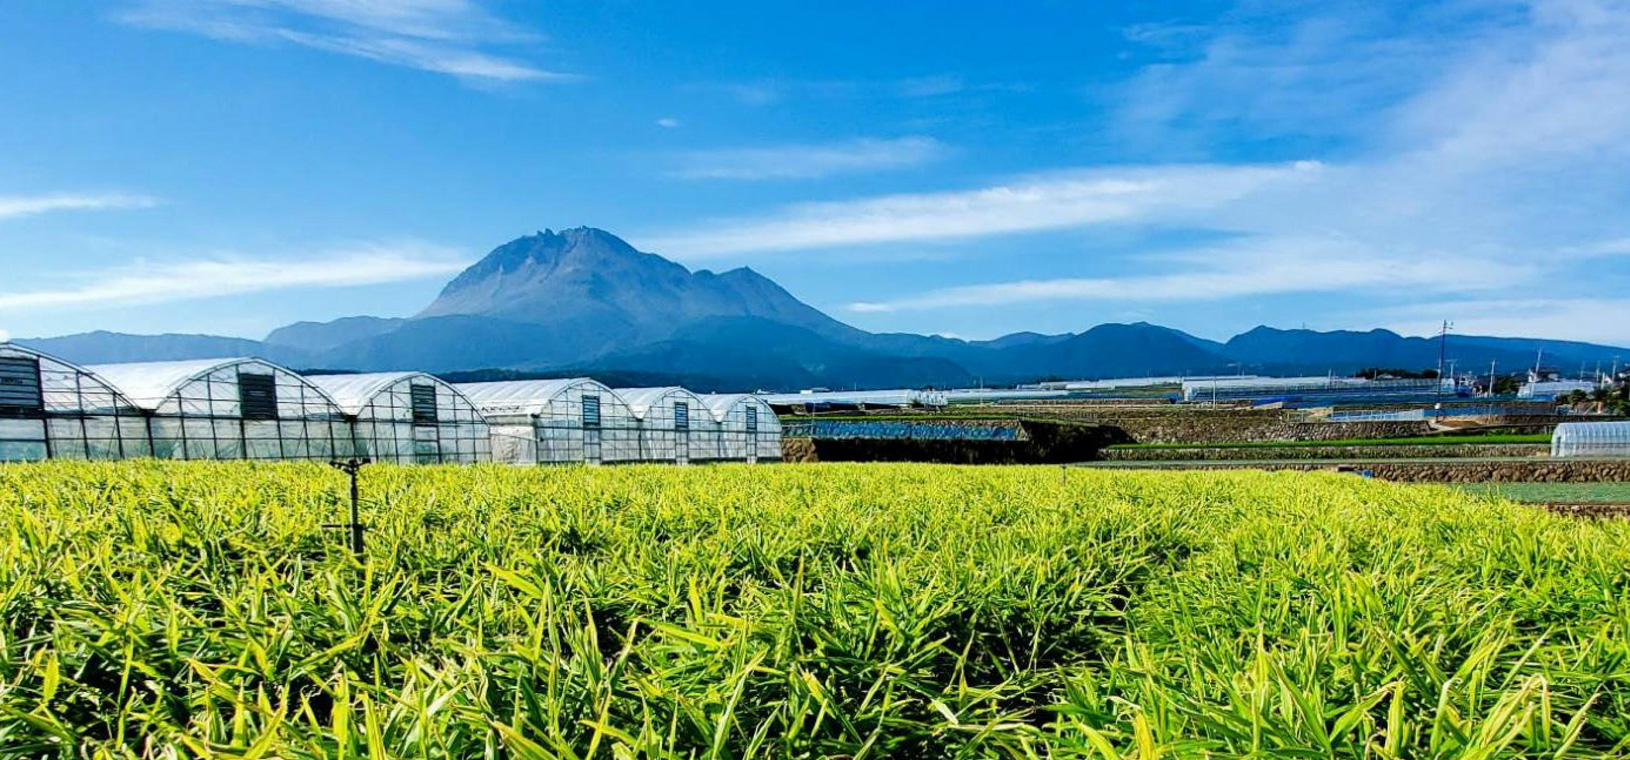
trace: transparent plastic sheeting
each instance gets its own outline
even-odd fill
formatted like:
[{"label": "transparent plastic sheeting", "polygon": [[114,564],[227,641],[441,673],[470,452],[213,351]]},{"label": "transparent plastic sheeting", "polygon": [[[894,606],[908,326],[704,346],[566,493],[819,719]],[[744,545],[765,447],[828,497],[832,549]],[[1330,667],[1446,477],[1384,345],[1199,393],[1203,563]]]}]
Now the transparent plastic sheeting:
[{"label": "transparent plastic sheeting", "polygon": [[492,424],[492,460],[515,464],[544,463],[607,463],[639,461],[641,457],[639,421],[629,406],[615,391],[590,378],[460,384],[456,386]]},{"label": "transparent plastic sheeting", "polygon": [[1562,423],[1554,429],[1552,441],[1552,457],[1630,457],[1630,422],[1589,422],[1585,423]]},{"label": "transparent plastic sheeting", "polygon": [[719,450],[716,458],[722,460],[755,462],[766,461],[779,461],[782,456],[782,429],[778,418],[771,407],[760,398],[747,394],[717,394],[699,396],[712,414],[718,426],[718,440]]},{"label": "transparent plastic sheeting", "polygon": [[627,402],[640,422],[641,460],[653,462],[671,462],[682,464],[694,461],[716,460],[721,458],[719,427],[706,403],[696,394],[679,387],[617,389],[617,393]]},{"label": "transparent plastic sheeting", "polygon": [[472,463],[491,461],[489,425],[470,400],[453,386],[425,373],[400,372],[345,375],[314,375],[305,378],[323,391],[352,419],[352,443],[358,454],[379,461],[407,464]]},{"label": "transparent plastic sheeting", "polygon": [[244,358],[236,359],[105,365],[86,368],[126,395],[146,412],[153,457],[166,459],[331,460],[355,455],[350,427],[342,410],[319,388],[292,371],[261,360]]},{"label": "transparent plastic sheeting", "polygon": [[149,435],[141,410],[120,392],[88,369],[15,345],[0,343],[0,461],[35,461],[49,458],[104,460],[150,456]]},{"label": "transparent plastic sheeting", "polygon": [[358,456],[398,463],[576,463],[730,461],[780,461],[782,430],[777,416],[761,398],[746,394],[699,396],[679,387],[613,390],[589,378],[452,385],[420,372],[304,376],[263,360],[248,358],[79,366],[10,343],[0,343],[0,461],[153,457],[175,459],[326,460]]}]

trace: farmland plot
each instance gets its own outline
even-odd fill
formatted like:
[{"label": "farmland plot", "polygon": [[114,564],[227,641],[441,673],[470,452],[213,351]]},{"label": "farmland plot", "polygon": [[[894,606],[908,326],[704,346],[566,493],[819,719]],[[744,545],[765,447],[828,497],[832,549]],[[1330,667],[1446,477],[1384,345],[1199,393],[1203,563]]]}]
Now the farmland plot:
[{"label": "farmland plot", "polygon": [[326,524],[344,520],[340,476],[322,466],[131,462],[0,467],[0,757],[915,757],[1621,757],[1630,727],[1630,526],[1619,520],[1580,521],[1444,488],[1394,485],[1330,474],[1223,472],[1167,473],[894,465],[563,468],[371,467],[362,474],[369,542],[360,560]]}]

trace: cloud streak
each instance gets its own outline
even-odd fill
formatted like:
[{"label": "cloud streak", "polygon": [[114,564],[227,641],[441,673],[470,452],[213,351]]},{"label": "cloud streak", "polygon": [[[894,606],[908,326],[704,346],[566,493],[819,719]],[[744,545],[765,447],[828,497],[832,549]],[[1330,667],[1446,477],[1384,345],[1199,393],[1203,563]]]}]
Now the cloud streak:
[{"label": "cloud streak", "polygon": [[83,211],[145,209],[158,205],[158,201],[150,196],[127,194],[117,194],[55,193],[29,196],[15,195],[0,195],[0,219],[30,216],[61,211]]},{"label": "cloud streak", "polygon": [[948,151],[944,145],[931,137],[912,136],[896,139],[859,139],[836,143],[693,151],[677,155],[674,176],[691,179],[765,180],[773,179],[811,179],[846,173],[909,168],[934,162],[944,157]]},{"label": "cloud streak", "polygon": [[135,0],[134,4],[115,14],[115,20],[133,26],[197,34],[221,41],[261,45],[291,44],[476,81],[494,82],[567,81],[577,76],[543,69],[516,57],[492,52],[493,47],[535,42],[537,37],[502,20],[472,0],[222,0]]},{"label": "cloud streak", "polygon": [[462,270],[469,262],[448,249],[416,243],[388,245],[378,244],[338,250],[322,255],[293,260],[256,258],[227,255],[201,260],[161,263],[143,262],[75,277],[77,282],[69,287],[0,293],[0,311],[36,311],[152,305],[296,288],[339,288],[391,283],[443,276]]},{"label": "cloud streak", "polygon": [[847,308],[856,313],[878,313],[962,307],[980,307],[1051,301],[1093,301],[1113,303],[1201,301],[1295,293],[1343,292],[1356,288],[1384,287],[1436,293],[1458,293],[1497,290],[1531,278],[1532,267],[1516,265],[1490,265],[1451,254],[1391,256],[1356,243],[1311,238],[1256,241],[1185,252],[1160,258],[1168,273],[1118,277],[1027,280],[946,288],[890,301],[852,303]]},{"label": "cloud streak", "polygon": [[1050,172],[968,191],[895,195],[851,201],[801,204],[763,218],[711,221],[697,231],[655,236],[644,241],[651,250],[691,259],[734,254],[887,243],[978,238],[995,235],[1061,229],[1113,222],[1171,221],[1236,200],[1276,184],[1295,184],[1317,176],[1323,167],[1310,161],[1263,166],[1186,166]]}]

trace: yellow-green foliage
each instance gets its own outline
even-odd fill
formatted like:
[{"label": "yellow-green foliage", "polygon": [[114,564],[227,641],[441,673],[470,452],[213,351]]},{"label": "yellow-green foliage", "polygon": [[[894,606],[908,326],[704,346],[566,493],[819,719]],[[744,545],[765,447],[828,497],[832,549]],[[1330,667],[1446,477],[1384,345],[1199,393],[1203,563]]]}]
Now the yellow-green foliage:
[{"label": "yellow-green foliage", "polygon": [[312,464],[53,464],[0,467],[0,757],[562,758],[625,757],[1215,757],[1468,758],[1621,756],[1630,726],[1630,529],[1618,521],[1580,522],[1440,488],[1399,486],[1331,474],[1167,473],[892,465],[563,468],[369,467],[363,476],[369,552],[359,563],[324,523],[344,521],[342,475]]}]

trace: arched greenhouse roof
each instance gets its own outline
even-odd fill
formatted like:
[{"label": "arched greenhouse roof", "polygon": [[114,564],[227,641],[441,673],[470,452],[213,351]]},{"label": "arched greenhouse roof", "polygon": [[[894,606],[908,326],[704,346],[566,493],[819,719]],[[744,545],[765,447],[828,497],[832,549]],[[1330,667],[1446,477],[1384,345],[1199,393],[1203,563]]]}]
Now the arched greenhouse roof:
[{"label": "arched greenhouse roof", "polygon": [[540,415],[546,412],[548,405],[564,393],[575,387],[588,385],[597,393],[621,400],[619,393],[590,377],[556,379],[507,381],[460,384],[454,386],[481,411],[486,414],[515,414]]},{"label": "arched greenhouse roof", "polygon": [[[700,408],[708,408],[706,402],[696,394],[680,386],[616,389],[616,393],[630,406],[636,416],[644,418],[651,406],[670,396],[682,396],[687,401]],[[713,414],[710,408],[709,415]]]},{"label": "arched greenhouse roof", "polygon": [[354,416],[358,414],[381,393],[404,381],[422,381],[429,384],[448,388],[458,397],[475,406],[475,402],[458,387],[426,373],[420,372],[403,371],[374,373],[322,375],[305,376],[306,380],[326,393],[346,413]]},{"label": "arched greenhouse roof", "polygon": [[93,369],[44,352],[11,342],[0,342],[0,356],[19,355],[32,358],[43,364],[55,364],[65,371],[76,373],[96,383],[112,394],[113,398],[134,410],[138,407],[123,389]]},{"label": "arched greenhouse roof", "polygon": [[741,404],[746,403],[768,409],[769,405],[760,397],[754,394],[741,393],[733,394],[697,394],[700,399],[716,420],[723,421],[731,409]]},{"label": "arched greenhouse roof", "polygon": [[286,373],[303,383],[331,405],[338,406],[328,394],[294,371],[264,360],[246,357],[157,362],[94,365],[87,368],[123,393],[133,404],[150,411],[155,411],[180,388],[193,381],[202,379],[216,371],[243,364],[257,364]]}]

